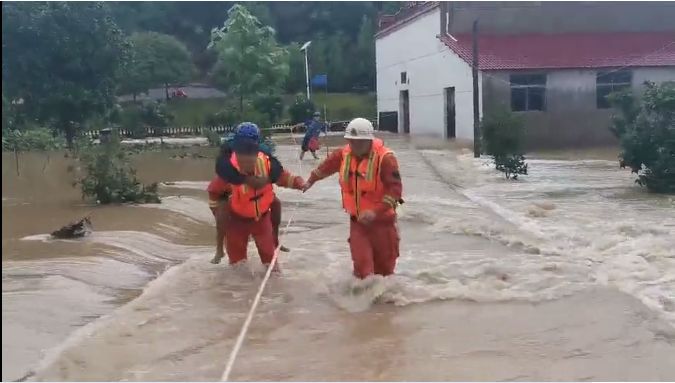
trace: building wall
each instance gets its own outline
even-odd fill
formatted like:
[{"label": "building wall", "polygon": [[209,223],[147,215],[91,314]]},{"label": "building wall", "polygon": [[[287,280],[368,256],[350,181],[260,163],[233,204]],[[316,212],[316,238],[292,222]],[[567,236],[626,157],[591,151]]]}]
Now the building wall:
[{"label": "building wall", "polygon": [[480,28],[483,33],[531,33],[606,32],[618,31],[627,32],[656,31],[672,31],[675,18],[675,3],[666,1],[662,2],[646,2],[642,1],[620,2],[579,1],[573,2],[550,1],[506,2],[491,1],[483,2],[461,2],[450,2],[449,17],[450,33],[471,33],[473,19],[480,18]]},{"label": "building wall", "polygon": [[[516,112],[524,117],[527,132],[528,147],[579,147],[617,143],[616,139],[609,130],[611,116],[614,112],[610,109],[598,109],[596,105],[596,70],[556,70],[547,73],[546,100],[546,111],[538,111]],[[510,72],[487,72],[483,77],[483,95],[486,114],[500,107],[510,109]],[[675,67],[668,68],[637,68],[633,70],[632,87],[639,93],[645,80],[657,82],[675,81]]]},{"label": "building wall", "polygon": [[[410,133],[414,135],[426,135],[446,137],[444,88],[455,86],[456,135],[459,140],[473,140],[472,74],[470,66],[458,57],[437,38],[440,30],[440,10],[436,8],[399,29],[376,40],[377,98],[378,112],[399,112],[399,132],[403,132],[402,115],[399,96],[401,90],[408,90],[410,102]],[[400,72],[407,72],[408,84],[400,84]]]}]

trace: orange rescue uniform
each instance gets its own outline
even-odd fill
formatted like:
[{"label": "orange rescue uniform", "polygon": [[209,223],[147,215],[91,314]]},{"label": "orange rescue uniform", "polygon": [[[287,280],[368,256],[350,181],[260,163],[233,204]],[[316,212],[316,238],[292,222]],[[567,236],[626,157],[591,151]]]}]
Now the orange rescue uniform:
[{"label": "orange rescue uniform", "polygon": [[[272,184],[268,184],[260,189],[255,189],[244,184],[240,185],[233,185],[218,177],[212,181],[213,187],[209,186],[209,200],[210,207],[218,199],[218,195],[228,191],[231,193],[227,207],[230,213],[225,225],[226,239],[226,251],[231,265],[246,259],[248,242],[250,235],[254,238],[262,263],[269,264],[278,245],[278,239],[273,228],[270,210],[276,199]],[[304,184],[303,178],[294,176],[284,169],[281,175],[276,183],[278,186],[301,190]],[[259,151],[254,175],[264,177],[269,177],[270,165],[269,157]],[[236,154],[232,153],[230,160],[233,166],[243,174],[237,162]]]},{"label": "orange rescue uniform", "polygon": [[[382,140],[374,139],[370,153],[361,159],[353,155],[349,145],[335,151],[316,169],[312,173],[308,181],[312,183],[338,172],[342,195],[343,208],[351,217],[349,241],[355,277],[364,278],[371,274],[386,275],[393,274],[399,254],[399,244],[400,240],[396,223],[396,209],[401,201],[402,191],[402,184],[397,161],[392,151],[385,147]],[[375,220],[367,225],[357,221],[359,215],[365,211],[375,212]]]}]

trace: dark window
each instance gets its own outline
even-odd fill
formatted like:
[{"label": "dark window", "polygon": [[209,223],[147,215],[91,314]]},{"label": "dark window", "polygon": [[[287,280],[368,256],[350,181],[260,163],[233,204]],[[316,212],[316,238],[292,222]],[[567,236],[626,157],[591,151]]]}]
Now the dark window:
[{"label": "dark window", "polygon": [[632,81],[632,72],[625,70],[626,71],[602,72],[598,72],[596,79],[596,96],[597,108],[601,109],[605,109],[611,106],[607,98],[608,94],[630,88]]},{"label": "dark window", "polygon": [[401,80],[401,84],[406,84],[407,82],[407,72],[401,72],[400,75]]},{"label": "dark window", "polygon": [[528,111],[537,110],[541,111],[545,110],[545,106],[546,74],[519,74],[510,76],[511,90],[511,107],[513,111]]}]

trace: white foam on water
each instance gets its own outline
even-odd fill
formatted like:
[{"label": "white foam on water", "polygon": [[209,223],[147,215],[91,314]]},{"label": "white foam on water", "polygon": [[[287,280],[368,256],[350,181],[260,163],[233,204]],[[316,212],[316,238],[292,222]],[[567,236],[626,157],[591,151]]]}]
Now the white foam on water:
[{"label": "white foam on water", "polygon": [[27,261],[2,261],[3,365],[3,378],[16,379],[22,375],[40,359],[43,350],[62,341],[77,327],[85,324],[118,306],[114,301],[120,291],[128,291],[142,288],[153,275],[141,269],[136,265],[104,257],[64,257]]},{"label": "white foam on water", "polygon": [[[282,221],[294,216],[293,230],[282,240],[293,252],[280,255],[282,277],[272,281],[264,296],[260,323],[265,323],[268,306],[298,299],[309,305],[326,297],[335,307],[348,312],[363,312],[374,304],[387,303],[402,306],[440,300],[466,300],[478,302],[498,302],[513,301],[538,302],[564,297],[596,284],[616,287],[639,298],[649,307],[667,316],[675,307],[672,244],[674,225],[668,222],[668,216],[657,212],[651,201],[623,199],[613,204],[612,196],[632,186],[621,187],[625,174],[604,173],[609,164],[578,162],[571,168],[558,161],[537,163],[527,181],[515,183],[504,181],[480,160],[476,161],[464,153],[458,159],[443,152],[443,160],[429,161],[437,172],[420,162],[420,154],[403,146],[396,147],[404,182],[404,204],[400,215],[401,253],[396,275],[384,278],[375,276],[362,281],[351,277],[352,266],[348,246],[348,218],[341,208],[339,189],[335,177],[319,182],[306,194],[278,188],[278,193],[285,206]],[[183,307],[190,298],[189,292],[176,293],[176,285],[192,279],[196,289],[217,287],[217,297],[242,305],[241,310],[218,312],[211,301],[192,303],[204,316],[213,315],[240,323],[245,315],[246,301],[254,291],[262,274],[252,246],[249,253],[255,261],[235,268],[207,265],[213,248],[180,247],[153,236],[137,236],[130,240],[115,241],[112,234],[87,238],[116,246],[130,257],[148,262],[188,260],[173,267],[146,286],[140,297],[107,316],[80,329],[50,353],[40,365],[41,369],[50,367],[68,349],[82,342],[104,327],[123,323],[131,310],[140,307],[150,310],[154,299]],[[147,205],[176,212],[196,221],[212,224],[213,219],[204,199],[169,197],[160,205]],[[289,169],[299,172],[304,169],[289,159],[297,154],[297,148],[279,146],[278,153]],[[619,212],[625,203],[631,209],[606,222],[599,219],[604,214]],[[591,172],[568,183],[561,173]],[[312,286],[293,295],[291,286]],[[656,215],[645,222],[638,211]],[[153,376],[139,372],[136,378]],[[423,156],[437,155],[425,150]],[[529,209],[540,209],[533,216]]]},{"label": "white foam on water", "polygon": [[206,202],[206,198],[202,199],[184,196],[168,196],[162,198],[162,204],[150,204],[138,205],[141,207],[167,210],[181,214],[186,217],[200,223],[215,224],[213,215]]},{"label": "white foam on water", "polygon": [[[125,322],[128,310],[140,309],[148,310],[143,306],[144,302],[163,295],[174,287],[177,280],[193,278],[195,287],[199,289],[199,285],[214,285],[214,279],[222,279],[224,269],[222,265],[210,265],[208,259],[212,255],[210,251],[203,250],[193,252],[192,256],[184,262],[169,268],[160,276],[148,283],[143,289],[142,293],[133,301],[77,329],[64,341],[47,351],[34,370],[35,375],[39,376],[42,372],[47,369],[60,358],[63,353],[85,341],[98,331],[115,323]],[[251,286],[257,276],[262,275],[262,266],[252,262],[244,262],[228,269],[228,287],[234,287],[237,283]],[[182,299],[189,299],[189,296],[174,296],[174,305],[182,305]],[[233,292],[232,297],[236,299],[245,299],[245,295]],[[143,326],[154,319],[150,318],[144,322],[139,322],[137,326]]]},{"label": "white foam on water", "polygon": [[177,181],[173,182],[168,182],[159,184],[163,187],[170,188],[186,189],[195,190],[200,190],[206,192],[207,186],[208,188],[209,181]]},{"label": "white foam on water", "polygon": [[[445,162],[430,160],[436,165],[443,176],[461,180],[466,187],[460,190],[469,199],[493,212],[525,233],[534,235],[542,254],[561,254],[571,264],[588,266],[588,278],[595,283],[617,288],[638,298],[646,305],[675,324],[675,208],[670,197],[652,195],[636,188],[633,183],[634,177],[630,172],[619,170],[616,162],[599,160],[566,161],[562,160],[530,160],[529,175],[515,182],[505,180],[491,169],[485,170],[484,161],[474,159],[468,155],[461,155],[456,158],[446,158]],[[425,155],[435,155],[425,150]]]},{"label": "white foam on water", "polygon": [[[204,247],[176,245],[159,236],[143,232],[127,231],[99,231],[81,239],[65,240],[52,239],[48,234],[32,235],[21,239],[31,241],[79,243],[90,248],[92,255],[72,257],[68,256],[42,259],[13,261],[2,261],[3,293],[3,336],[7,335],[3,344],[3,363],[12,366],[3,377],[17,378],[41,358],[42,351],[58,344],[69,337],[74,328],[93,322],[102,315],[109,313],[119,306],[117,302],[120,294],[125,295],[134,290],[140,290],[161,271],[196,254],[210,252],[212,248]],[[91,247],[94,243],[106,245],[107,247]]]}]

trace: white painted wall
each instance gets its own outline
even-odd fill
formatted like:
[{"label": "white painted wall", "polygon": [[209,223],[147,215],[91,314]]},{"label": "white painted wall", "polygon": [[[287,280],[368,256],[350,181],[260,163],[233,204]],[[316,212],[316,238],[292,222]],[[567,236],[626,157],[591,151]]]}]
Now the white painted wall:
[{"label": "white painted wall", "polygon": [[[566,91],[579,91],[583,92],[590,91],[595,91],[596,83],[596,77],[599,70],[591,69],[583,70],[564,70],[548,71],[547,86],[554,89]],[[637,68],[629,68],[633,75],[632,86],[636,90],[640,89],[645,81],[651,81],[657,83],[662,83],[668,81],[675,81],[675,67],[639,67]]]},{"label": "white painted wall", "polygon": [[[546,93],[546,113],[552,113],[561,112],[568,113],[576,111],[580,112],[597,109],[596,104],[597,73],[602,70],[594,69],[562,69],[564,70],[532,71],[533,73],[542,72],[547,74]],[[633,75],[632,84],[633,90],[639,94],[643,91],[643,85],[645,81],[660,83],[667,81],[675,81],[675,67],[660,67],[656,68],[641,67],[630,69]],[[513,72],[489,72],[485,74],[492,79],[488,81],[492,86],[491,90],[493,97],[497,92],[496,99],[505,106],[510,105],[510,90],[509,75]]]},{"label": "white painted wall", "polygon": [[637,68],[633,70],[633,89],[642,89],[644,81],[649,81],[659,83],[670,81],[675,81],[675,66],[671,67],[647,67]]},{"label": "white painted wall", "polygon": [[[399,112],[399,129],[401,133],[403,127],[399,96],[401,90],[408,90],[410,101],[410,133],[414,135],[426,135],[445,137],[446,133],[445,121],[444,88],[455,86],[456,134],[458,139],[473,140],[473,120],[472,75],[470,66],[447,47],[437,38],[440,30],[440,11],[438,8],[416,19],[404,27],[376,40],[377,96],[378,113],[395,111]],[[407,72],[408,84],[400,84],[400,72]]]}]

